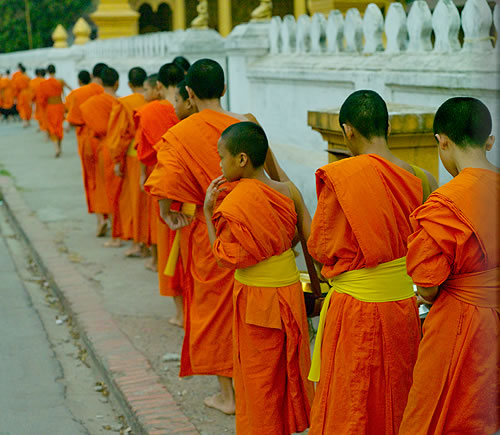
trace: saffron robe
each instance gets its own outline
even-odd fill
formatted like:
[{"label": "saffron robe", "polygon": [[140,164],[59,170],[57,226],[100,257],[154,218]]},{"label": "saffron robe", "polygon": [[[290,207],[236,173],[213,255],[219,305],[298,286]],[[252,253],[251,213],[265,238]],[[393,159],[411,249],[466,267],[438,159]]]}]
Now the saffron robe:
[{"label": "saffron robe", "polygon": [[15,93],[17,96],[17,109],[20,117],[24,120],[30,120],[32,112],[32,95],[30,85],[30,78],[25,74],[22,73],[15,78],[17,79],[13,79],[12,83],[15,89]]},{"label": "saffron robe", "polygon": [[[439,286],[439,293],[423,325],[423,337],[414,371],[414,378],[400,431],[401,435],[440,434],[491,434],[500,429],[500,362],[499,358],[500,312],[498,222],[498,197],[500,190],[500,175],[485,169],[465,168],[451,181],[434,192],[425,203],[410,216],[414,232],[409,238],[407,260],[408,273],[416,284],[423,287]],[[487,276],[480,276],[488,270],[493,271],[493,280],[488,288]]]},{"label": "saffron robe", "polygon": [[45,80],[40,84],[39,88],[41,103],[44,108],[46,121],[46,127],[50,137],[54,140],[63,140],[63,127],[65,108],[63,103],[49,104],[47,99],[57,97],[62,98],[63,87],[60,81],[55,78],[51,77]]},{"label": "saffron robe", "polygon": [[114,206],[119,190],[121,179],[114,174],[114,169],[113,164],[109,150],[106,144],[106,138],[111,110],[116,98],[106,93],[101,93],[90,98],[81,105],[80,109],[86,125],[89,129],[89,138],[96,157],[97,164],[95,181],[96,185],[96,195],[95,212],[102,214],[112,214]]},{"label": "saffron robe", "polygon": [[44,81],[44,78],[40,77],[36,77],[31,80],[29,85],[31,90],[32,103],[35,103],[35,108],[34,117],[37,121],[39,125],[40,130],[44,130],[42,128],[43,116],[41,110],[41,106],[38,101],[37,96],[38,89],[40,85],[40,83]]},{"label": "saffron robe", "polygon": [[[412,370],[416,360],[420,335],[418,313],[415,298],[386,302],[363,302],[345,293],[333,293],[327,314],[322,343],[321,374],[312,408],[310,434],[397,434],[412,381]],[[361,155],[336,162],[320,168],[316,173],[318,204],[312,223],[308,247],[312,256],[324,265],[322,273],[328,279],[348,271],[372,267],[406,256],[407,238],[411,232],[409,214],[423,202],[422,181],[407,171],[376,155]]]},{"label": "saffron robe", "polygon": [[15,100],[14,99],[14,92],[11,79],[8,77],[4,77],[0,79],[0,91],[2,95],[2,103],[1,108],[6,109],[11,109],[14,105]]},{"label": "saffron robe", "polygon": [[[137,144],[137,154],[140,161],[147,166],[148,175],[152,172],[157,162],[157,150],[155,146],[168,131],[172,127],[179,122],[172,104],[165,100],[160,101],[154,101],[148,104],[139,110],[137,114],[140,126]],[[170,229],[160,217],[158,204],[155,198],[150,197],[148,203],[150,206],[149,212],[150,220],[150,225],[152,229],[152,238],[157,245],[159,290],[161,295],[166,296],[177,296],[182,294],[182,270],[179,263],[173,278],[164,274],[165,268],[173,241],[176,233]]]},{"label": "saffron robe", "polygon": [[184,203],[196,204],[197,208],[194,221],[182,232],[181,257],[187,272],[184,282],[185,318],[185,334],[182,351],[180,375],[205,374],[232,377],[232,292],[234,280],[233,271],[218,266],[211,248],[202,209],[206,190],[213,179],[221,175],[220,158],[217,152],[217,142],[223,130],[240,120],[224,114],[206,109],[186,118],[170,129],[164,137],[165,145],[157,154],[158,162],[146,184],[146,190],[156,197],[167,198]]},{"label": "saffron robe", "polygon": [[85,124],[81,110],[81,105],[93,96],[103,93],[104,91],[103,87],[95,83],[91,83],[73,90],[68,96],[69,102],[66,118],[68,122],[76,127],[76,134],[79,152],[82,168],[82,176],[87,205],[88,213],[95,213],[96,193],[96,186],[95,182],[96,178],[97,156],[93,149],[89,134],[89,129]]},{"label": "saffron robe", "polygon": [[[280,287],[258,287],[246,285],[235,279],[233,295],[233,374],[236,397],[236,433],[248,435],[286,435],[303,431],[309,427],[309,415],[314,393],[313,383],[307,380],[310,364],[310,354],[308,326],[302,289],[300,282]],[[280,255],[291,248],[297,220],[294,203],[291,199],[257,180],[241,179],[226,197],[216,211],[213,218],[217,236],[213,251],[219,263],[230,269],[243,269],[257,264],[273,256]]]},{"label": "saffron robe", "polygon": [[146,104],[145,97],[137,92],[115,101],[111,111],[108,124],[107,143],[113,163],[121,165],[122,173],[122,179],[119,197],[115,204],[118,208],[113,214],[119,217],[119,225],[115,225],[115,218],[113,222],[112,235],[125,240],[134,239],[134,220],[138,220],[139,212],[139,197],[146,194],[141,191],[139,183],[140,177],[140,165],[134,147],[134,140],[136,131],[133,118],[133,111]]}]

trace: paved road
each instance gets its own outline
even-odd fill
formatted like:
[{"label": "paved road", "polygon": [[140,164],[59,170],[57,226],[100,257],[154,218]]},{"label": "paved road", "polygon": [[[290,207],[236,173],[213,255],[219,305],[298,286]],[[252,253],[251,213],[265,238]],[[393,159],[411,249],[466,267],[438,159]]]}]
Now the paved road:
[{"label": "paved road", "polygon": [[64,386],[56,381],[64,375],[47,338],[46,333],[18,275],[4,239],[0,234],[0,329],[1,333],[0,342],[0,435],[38,435],[42,434],[61,435],[86,434],[86,429],[76,421],[66,406]]}]

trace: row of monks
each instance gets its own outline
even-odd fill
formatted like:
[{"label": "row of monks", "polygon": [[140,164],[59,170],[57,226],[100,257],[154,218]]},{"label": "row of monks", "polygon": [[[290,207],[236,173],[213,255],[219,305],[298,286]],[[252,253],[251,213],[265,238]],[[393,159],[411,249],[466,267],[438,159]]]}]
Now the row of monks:
[{"label": "row of monks", "polygon": [[[111,225],[110,247],[132,239],[132,252],[139,252],[141,246],[157,246],[156,262],[160,294],[173,297],[178,312],[171,322],[185,328],[179,376],[217,375],[221,392],[205,399],[205,405],[236,416],[236,432],[242,435],[291,434],[309,429],[309,434],[491,434],[500,429],[499,363],[500,301],[497,236],[499,172],[485,157],[493,145],[491,114],[481,101],[467,97],[450,98],[435,112],[434,131],[442,163],[454,179],[439,188],[431,174],[394,156],[388,148],[389,119],[386,104],[378,94],[367,89],[354,92],[343,102],[338,119],[352,157],[321,167],[316,172],[318,207],[311,218],[300,193],[271,153],[264,130],[253,116],[225,111],[220,103],[225,90],[223,69],[216,61],[202,58],[190,66],[185,59],[176,59],[148,78],[140,66],[129,70],[130,95],[117,98],[118,72],[102,63],[95,66],[91,78],[80,73],[80,86],[65,98],[66,120],[76,128],[88,212],[97,215],[97,236],[102,236]],[[312,360],[304,297],[292,248],[300,237],[306,240],[309,252],[330,289],[323,302]],[[417,306],[423,302],[431,307],[422,331]],[[47,106],[63,104],[50,94]]]}]

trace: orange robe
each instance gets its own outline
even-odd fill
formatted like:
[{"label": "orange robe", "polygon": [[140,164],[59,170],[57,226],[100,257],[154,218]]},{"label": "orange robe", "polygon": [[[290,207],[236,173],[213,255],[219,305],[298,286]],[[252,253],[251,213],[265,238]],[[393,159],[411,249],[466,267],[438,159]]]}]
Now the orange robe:
[{"label": "orange robe", "polygon": [[25,74],[22,73],[18,75],[12,81],[15,89],[15,93],[17,96],[17,109],[20,117],[24,120],[30,120],[32,112],[32,95],[30,85],[30,78]]},{"label": "orange robe", "polygon": [[192,224],[186,228],[182,235],[185,240],[181,249],[182,262],[187,271],[184,282],[185,318],[185,334],[182,351],[180,375],[205,374],[209,375],[232,376],[232,292],[234,279],[232,271],[218,266],[210,245],[202,208],[207,187],[214,178],[221,175],[220,160],[217,150],[217,143],[221,133],[229,126],[240,121],[228,115],[206,109],[183,120],[168,131],[164,138],[165,146],[158,151],[158,162],[146,185],[146,189],[154,196],[197,205],[196,215]]},{"label": "orange robe", "polygon": [[63,126],[65,109],[63,103],[49,104],[47,99],[54,97],[62,97],[63,87],[61,83],[58,79],[51,77],[40,84],[39,88],[41,103],[45,110],[46,116],[46,126],[50,136],[54,140],[62,140],[63,136]]},{"label": "orange robe", "polygon": [[2,92],[2,109],[11,109],[14,105],[14,93],[11,80],[9,77],[4,77],[0,79],[0,89]]},{"label": "orange robe", "polygon": [[[414,297],[392,302],[363,302],[347,294],[334,292],[327,313],[322,345],[321,373],[311,413],[310,435],[329,434],[397,434],[412,381],[412,371],[416,360],[420,335],[418,311]],[[376,155],[362,155],[326,165],[316,172],[318,204],[313,220],[308,245],[311,255],[324,265],[322,273],[328,279],[348,271],[372,267],[406,256],[407,238],[411,232],[409,214],[422,203],[423,195],[421,181],[405,170]]]},{"label": "orange robe", "polygon": [[96,196],[95,207],[95,213],[106,214],[112,214],[114,204],[118,197],[121,179],[115,175],[113,164],[109,150],[106,144],[106,136],[112,107],[117,98],[106,93],[101,93],[91,97],[83,103],[80,107],[83,119],[89,130],[88,138],[95,156],[97,165],[95,175]]},{"label": "orange robe", "polygon": [[44,81],[44,78],[40,77],[36,77],[31,80],[29,85],[31,90],[32,104],[34,101],[35,105],[35,112],[34,117],[37,121],[41,130],[42,130],[41,125],[42,120],[41,107],[38,102],[36,97],[40,83]]},{"label": "orange robe", "polygon": [[[157,162],[157,150],[155,146],[169,130],[173,126],[179,122],[173,106],[166,100],[154,101],[142,107],[136,113],[139,123],[137,146],[137,155],[142,164],[147,165],[147,173],[151,174]],[[160,217],[158,204],[155,198],[149,197],[148,201],[151,232],[151,243],[157,243],[159,291],[162,296],[177,296],[182,294],[182,275],[181,262],[178,263],[174,277],[165,276],[164,272],[175,234]]]},{"label": "orange robe", "polygon": [[69,100],[68,111],[66,118],[68,122],[76,127],[76,133],[79,153],[82,166],[82,177],[86,198],[88,213],[95,213],[96,195],[96,186],[95,182],[96,178],[97,156],[93,150],[91,141],[89,135],[89,129],[85,124],[81,110],[81,105],[91,97],[100,94],[104,92],[103,87],[95,83],[90,83],[74,90],[69,94],[67,100]]},{"label": "orange robe", "polygon": [[409,238],[407,260],[408,272],[416,284],[423,287],[439,286],[439,293],[423,325],[423,335],[414,372],[414,379],[400,431],[401,435],[440,434],[493,434],[500,429],[500,361],[499,357],[500,313],[498,222],[498,200],[500,189],[500,175],[485,169],[466,168],[451,181],[434,192],[424,204],[411,215],[414,232]]},{"label": "orange robe", "polygon": [[113,222],[113,236],[125,240],[134,239],[134,218],[138,216],[139,200],[140,194],[145,195],[141,190],[139,185],[140,175],[140,166],[134,146],[134,139],[136,131],[133,118],[133,111],[146,104],[145,97],[137,92],[115,101],[110,114],[108,126],[107,143],[114,166],[120,163],[123,174],[119,198],[115,203],[116,209],[113,214],[119,217],[119,225],[115,225],[115,218]]},{"label": "orange robe", "polygon": [[[309,415],[314,393],[313,383],[307,380],[310,364],[310,351],[308,326],[301,283],[297,280],[295,284],[279,287],[257,287],[245,285],[235,279],[233,294],[233,353],[233,374],[236,397],[236,433],[248,435],[286,435],[303,431],[309,427]],[[247,268],[290,249],[295,232],[297,217],[294,204],[292,200],[257,180],[242,179],[226,197],[216,211],[213,218],[217,234],[213,251],[220,264],[231,269]]]}]

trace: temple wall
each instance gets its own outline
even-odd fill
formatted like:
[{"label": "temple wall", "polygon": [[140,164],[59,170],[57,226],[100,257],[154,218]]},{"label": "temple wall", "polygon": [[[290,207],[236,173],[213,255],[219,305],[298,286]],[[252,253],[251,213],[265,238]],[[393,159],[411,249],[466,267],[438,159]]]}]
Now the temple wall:
[{"label": "temple wall", "polygon": [[[86,45],[60,49],[50,48],[0,55],[0,70],[14,69],[17,63],[22,62],[31,74],[34,68],[51,63],[56,65],[59,76],[64,77],[70,85],[76,86],[76,74],[81,69],[91,69],[96,62],[103,61],[117,69],[121,78],[119,95],[128,94],[126,75],[131,67],[139,65],[151,73],[178,55],[184,55],[191,61],[208,56],[219,61],[226,71],[228,87],[224,105],[233,112],[252,112],[263,126],[282,165],[303,192],[310,209],[315,209],[314,170],[327,162],[326,143],[321,136],[307,125],[307,111],[339,107],[347,96],[356,89],[368,88],[378,91],[387,102],[424,106],[435,109],[450,96],[466,95],[481,98],[492,112],[495,136],[500,137],[498,124],[500,84],[498,62],[500,51],[498,43],[494,49],[490,34],[499,28],[499,5],[492,11],[486,0],[467,0],[461,16],[451,0],[440,0],[432,13],[424,0],[415,0],[407,15],[399,3],[391,4],[385,17],[373,3],[364,11],[350,9],[345,15],[333,10],[326,19],[324,15],[302,16],[297,20],[292,16],[275,17],[268,23],[248,23],[237,26],[228,37],[223,38],[213,30],[193,30],[156,33],[125,38],[92,41]],[[500,166],[500,142],[490,154],[490,159]],[[445,170],[440,168],[440,184],[450,179]]]}]

